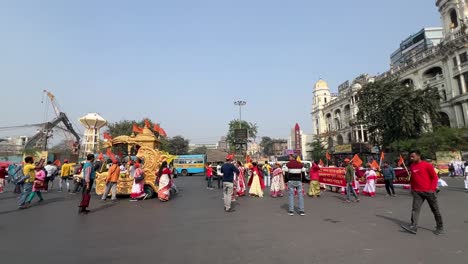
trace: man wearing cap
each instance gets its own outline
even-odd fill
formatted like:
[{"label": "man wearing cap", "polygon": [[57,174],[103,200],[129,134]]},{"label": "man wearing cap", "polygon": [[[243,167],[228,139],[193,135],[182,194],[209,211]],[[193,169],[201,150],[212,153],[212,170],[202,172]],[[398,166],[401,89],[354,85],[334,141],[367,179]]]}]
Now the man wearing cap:
[{"label": "man wearing cap", "polygon": [[360,201],[352,185],[355,179],[355,170],[349,158],[346,158],[344,161],[346,165],[345,175],[346,183],[346,188],[347,198],[345,201],[346,203],[350,203],[350,196],[352,193],[356,200],[356,202],[359,202]]},{"label": "man wearing cap", "polygon": [[289,201],[289,215],[294,217],[294,208],[295,204],[294,201],[295,191],[297,188],[298,198],[299,213],[301,216],[305,216],[304,204],[303,189],[302,181],[305,180],[305,169],[302,163],[298,161],[296,155],[289,155],[289,162],[287,163],[284,171],[287,177],[286,178],[288,182],[289,196],[288,195]]},{"label": "man wearing cap", "polygon": [[59,192],[62,192],[62,187],[63,183],[66,183],[68,193],[69,192],[70,192],[69,180],[72,176],[72,167],[67,159],[65,159],[61,169],[61,179],[59,183]]},{"label": "man wearing cap", "polygon": [[224,203],[225,211],[228,212],[233,212],[235,211],[231,206],[232,197],[234,185],[233,180],[234,182],[234,173],[239,174],[239,171],[232,162],[234,157],[232,156],[234,155],[229,155],[226,157],[226,161],[221,168],[221,174],[223,178],[223,185]]}]

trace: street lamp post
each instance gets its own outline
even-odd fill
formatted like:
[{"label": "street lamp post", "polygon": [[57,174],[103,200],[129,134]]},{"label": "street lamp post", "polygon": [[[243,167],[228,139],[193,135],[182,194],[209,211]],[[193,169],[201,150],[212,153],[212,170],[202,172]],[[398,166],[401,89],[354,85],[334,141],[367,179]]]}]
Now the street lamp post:
[{"label": "street lamp post", "polygon": [[[247,103],[248,102],[241,100],[237,100],[239,101],[235,101],[234,104],[235,105],[239,107],[239,129],[242,129],[242,107],[246,105]],[[239,144],[240,148],[240,153],[244,152],[243,151],[242,146],[243,146],[243,142],[242,142]]]},{"label": "street lamp post", "polygon": [[242,127],[242,107],[246,105],[247,103],[248,102],[244,101],[238,100],[240,101],[235,101],[234,104],[239,107],[239,121],[240,121],[239,123],[241,129]]}]

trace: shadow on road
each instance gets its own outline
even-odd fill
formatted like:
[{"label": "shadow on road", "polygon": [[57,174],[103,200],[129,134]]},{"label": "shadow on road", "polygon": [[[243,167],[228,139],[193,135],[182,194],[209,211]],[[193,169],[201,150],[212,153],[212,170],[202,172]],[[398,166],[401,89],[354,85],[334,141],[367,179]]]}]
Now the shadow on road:
[{"label": "shadow on road", "polygon": [[[390,221],[394,223],[399,227],[402,225],[408,225],[408,222],[403,221],[395,218],[393,218],[386,216],[380,215],[376,215],[377,217]],[[419,229],[427,230],[432,232],[433,230],[418,226]],[[400,232],[407,233],[407,232],[403,230],[399,230],[402,231]]]},{"label": "shadow on road", "polygon": [[117,203],[119,202],[115,202],[107,204],[106,204],[102,206],[96,208],[92,210],[91,210],[90,214],[105,210],[113,207],[119,204]]},{"label": "shadow on road", "polygon": [[[39,207],[50,204],[64,201],[67,199],[63,198],[51,198],[53,199],[44,200],[44,202],[36,203],[31,204],[30,208],[23,210],[29,210],[27,209]],[[19,209],[15,209],[13,210],[4,211],[0,212],[0,215],[2,215],[18,212],[24,211]]]}]

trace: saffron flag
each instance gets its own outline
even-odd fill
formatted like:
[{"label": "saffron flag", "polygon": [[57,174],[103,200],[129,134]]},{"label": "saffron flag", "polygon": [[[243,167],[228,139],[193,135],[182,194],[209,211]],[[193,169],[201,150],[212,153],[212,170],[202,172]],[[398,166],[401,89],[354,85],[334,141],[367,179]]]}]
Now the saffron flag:
[{"label": "saffron flag", "polygon": [[104,139],[107,140],[112,141],[112,137],[111,136],[109,133],[105,132],[103,135]]},{"label": "saffron flag", "polygon": [[404,163],[404,157],[403,159],[402,155],[400,155],[400,158],[398,162],[398,166],[400,166],[401,167]]},{"label": "saffron flag", "polygon": [[372,164],[371,162],[371,167],[372,169],[376,169],[380,167],[376,160],[373,160]]},{"label": "saffron flag", "polygon": [[160,128],[159,134],[161,135],[159,136],[166,137],[167,137],[167,135],[166,131],[162,128]]},{"label": "saffron flag", "polygon": [[356,155],[351,159],[353,160],[351,160],[353,165],[356,167],[361,167],[363,163],[363,162],[360,158],[358,154],[354,154]]},{"label": "saffron flag", "polygon": [[143,131],[144,130],[137,125],[138,124],[133,124],[132,132],[133,131],[135,133],[142,133]]},{"label": "saffron flag", "polygon": [[108,148],[107,151],[106,155],[107,153],[107,155],[112,161],[113,162],[117,161],[116,157],[115,156],[112,152],[110,148]]},{"label": "saffron flag", "polygon": [[331,160],[331,157],[328,151],[326,153],[326,158],[327,160]]},{"label": "saffron flag", "polygon": [[382,150],[380,158],[380,162],[382,162],[385,158],[385,154]]},{"label": "saffron flag", "polygon": [[147,128],[151,128],[152,127],[151,122],[147,119],[144,120],[145,125]]}]

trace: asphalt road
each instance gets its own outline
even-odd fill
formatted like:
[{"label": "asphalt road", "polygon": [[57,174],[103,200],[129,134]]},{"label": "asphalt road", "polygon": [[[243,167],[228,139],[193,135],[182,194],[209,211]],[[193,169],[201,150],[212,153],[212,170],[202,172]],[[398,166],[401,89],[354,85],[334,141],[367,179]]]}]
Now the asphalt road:
[{"label": "asphalt road", "polygon": [[379,194],[374,198],[363,197],[360,204],[343,204],[341,195],[327,192],[319,199],[306,198],[306,216],[287,216],[287,198],[241,198],[236,206],[237,212],[224,213],[220,190],[206,190],[204,177],[179,177],[177,183],[181,190],[180,194],[168,203],[162,203],[155,199],[133,203],[123,198],[116,203],[102,202],[95,196],[91,202],[91,214],[84,216],[77,215],[78,196],[54,192],[45,194],[45,202],[22,211],[16,210],[16,197],[11,193],[0,194],[0,261],[5,264],[22,263],[183,263],[256,263],[260,264],[295,263],[468,263],[468,212],[467,208],[468,193],[462,190],[463,181],[459,179],[448,180],[450,187],[443,190],[439,197],[446,228],[446,235],[438,237],[433,234],[435,223],[428,205],[424,205],[421,215],[419,234],[413,235],[403,232],[398,225],[408,222],[410,214],[411,198],[408,191],[399,189],[397,198],[385,198],[383,189],[378,190]]}]

